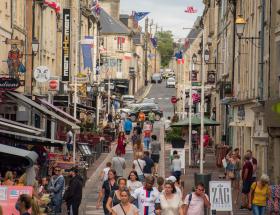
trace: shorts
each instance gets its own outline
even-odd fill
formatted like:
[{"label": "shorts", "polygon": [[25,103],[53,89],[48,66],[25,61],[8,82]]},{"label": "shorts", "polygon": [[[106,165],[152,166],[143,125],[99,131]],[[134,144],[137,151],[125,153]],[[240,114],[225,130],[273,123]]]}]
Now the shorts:
[{"label": "shorts", "polygon": [[152,159],[154,163],[159,163],[159,161],[160,155],[158,154],[151,154],[151,159]]},{"label": "shorts", "polygon": [[67,148],[68,152],[72,152],[73,150],[73,144],[71,144],[67,143]]},{"label": "shorts", "polygon": [[126,136],[127,135],[131,135],[130,134],[131,131],[125,131]]},{"label": "shorts", "polygon": [[242,191],[243,194],[248,194],[250,191],[251,186],[253,182],[252,180],[245,180],[244,182],[243,180]]}]

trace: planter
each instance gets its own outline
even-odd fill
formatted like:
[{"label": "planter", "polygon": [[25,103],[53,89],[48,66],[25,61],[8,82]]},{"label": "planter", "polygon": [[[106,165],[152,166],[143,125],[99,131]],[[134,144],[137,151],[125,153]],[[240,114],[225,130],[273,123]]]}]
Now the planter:
[{"label": "planter", "polygon": [[173,148],[184,148],[185,142],[185,140],[181,139],[175,139],[171,140],[172,149]]}]

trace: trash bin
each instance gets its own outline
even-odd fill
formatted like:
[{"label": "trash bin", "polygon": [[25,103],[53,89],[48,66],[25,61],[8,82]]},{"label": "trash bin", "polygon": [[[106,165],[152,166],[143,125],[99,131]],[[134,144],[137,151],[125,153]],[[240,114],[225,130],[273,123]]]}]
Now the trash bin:
[{"label": "trash bin", "polygon": [[205,188],[205,192],[209,195],[209,183],[211,180],[211,173],[207,174],[205,174],[195,173],[194,178],[195,186],[199,183],[203,183]]}]

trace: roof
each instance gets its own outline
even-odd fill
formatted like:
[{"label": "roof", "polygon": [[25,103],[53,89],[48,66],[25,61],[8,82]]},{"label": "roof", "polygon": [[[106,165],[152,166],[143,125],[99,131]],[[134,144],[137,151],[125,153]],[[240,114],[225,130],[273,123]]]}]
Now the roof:
[{"label": "roof", "polygon": [[199,24],[201,20],[201,16],[197,17],[197,18],[192,29],[189,33],[187,37],[189,39],[189,43],[192,44],[192,43],[195,39],[193,38],[197,38],[201,32],[202,30],[199,26]]},{"label": "roof", "polygon": [[79,126],[74,123],[69,121],[70,120],[65,119],[65,117],[62,117],[54,112],[53,112],[49,110],[45,107],[39,104],[28,98],[22,94],[15,92],[8,91],[7,94],[10,98],[14,98],[18,99],[27,104],[35,108],[44,114],[51,116],[56,119],[72,127],[72,129],[77,130],[81,129],[80,128]]},{"label": "roof", "polygon": [[0,144],[0,154],[5,154],[9,156],[11,155],[16,157],[20,157],[24,159],[24,162],[20,164],[23,165],[24,165],[25,168],[29,168],[29,167],[33,166],[33,165],[37,159],[38,158],[38,154],[36,152],[32,151],[30,151],[14,147],[2,144]]},{"label": "roof", "polygon": [[99,17],[101,27],[101,31],[100,29],[101,34],[120,34],[129,35],[130,33],[129,29],[122,23],[118,20],[117,20],[112,17],[103,9],[101,9],[100,14],[100,19]]}]

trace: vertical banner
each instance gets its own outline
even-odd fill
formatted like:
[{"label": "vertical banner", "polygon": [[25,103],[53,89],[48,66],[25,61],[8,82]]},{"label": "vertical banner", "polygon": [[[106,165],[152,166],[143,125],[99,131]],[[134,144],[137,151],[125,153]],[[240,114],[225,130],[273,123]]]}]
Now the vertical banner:
[{"label": "vertical banner", "polygon": [[[92,48],[93,44],[81,44],[82,51],[83,57],[84,70],[85,69],[89,69],[92,73],[93,69],[92,54]],[[85,39],[93,40],[93,37],[91,36],[86,36]]]},{"label": "vertical banner", "polygon": [[70,29],[71,31],[70,24],[70,9],[63,9],[63,23],[62,42],[62,81],[69,81],[70,73]]}]

